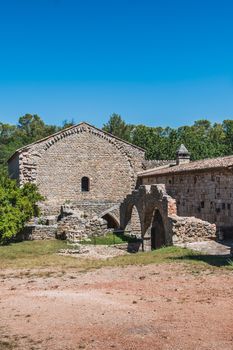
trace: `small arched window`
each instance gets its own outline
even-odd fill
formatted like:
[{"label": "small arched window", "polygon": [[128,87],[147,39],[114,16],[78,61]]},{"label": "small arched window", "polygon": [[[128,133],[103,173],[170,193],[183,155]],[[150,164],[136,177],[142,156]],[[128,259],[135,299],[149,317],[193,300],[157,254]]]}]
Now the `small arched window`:
[{"label": "small arched window", "polygon": [[88,192],[90,189],[89,178],[87,177],[82,177],[81,182],[81,191],[84,192]]}]

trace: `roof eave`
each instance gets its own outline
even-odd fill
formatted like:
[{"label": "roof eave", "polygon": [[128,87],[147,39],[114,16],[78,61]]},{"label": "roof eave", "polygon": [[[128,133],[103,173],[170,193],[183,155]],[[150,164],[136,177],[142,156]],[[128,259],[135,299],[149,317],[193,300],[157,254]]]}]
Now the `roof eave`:
[{"label": "roof eave", "polygon": [[178,170],[171,172],[158,173],[154,173],[148,174],[138,173],[138,177],[146,177],[161,176],[165,176],[170,175],[170,176],[178,174],[184,174],[190,172],[199,172],[212,171],[218,169],[226,169],[231,170],[233,167],[233,166],[225,166],[221,165],[219,166],[209,167],[198,169],[199,168],[193,169],[186,169]]}]

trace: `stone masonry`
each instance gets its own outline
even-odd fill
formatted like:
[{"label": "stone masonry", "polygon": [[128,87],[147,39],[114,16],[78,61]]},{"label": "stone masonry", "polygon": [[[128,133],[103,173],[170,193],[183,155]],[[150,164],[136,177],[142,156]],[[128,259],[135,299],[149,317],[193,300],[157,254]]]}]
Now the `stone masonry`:
[{"label": "stone masonry", "polygon": [[[216,225],[193,217],[182,217],[177,215],[177,209],[175,199],[168,195],[163,184],[142,185],[126,197],[120,208],[121,226],[122,229],[131,228],[131,233],[136,234],[140,231],[144,242],[144,250],[148,250],[160,247],[164,245],[170,245],[174,243],[186,242],[190,242],[212,238],[216,238]],[[131,220],[135,223],[130,225]]]},{"label": "stone masonry", "polygon": [[[86,123],[82,123],[27,146],[17,151],[10,159],[8,163],[10,176],[17,179],[21,185],[27,182],[37,183],[41,194],[46,198],[47,210],[48,214],[59,213],[60,206],[67,201],[107,201],[116,203],[120,203],[128,193],[130,193],[136,184],[137,172],[142,170],[142,161],[144,158],[144,150],[121,140]],[[84,177],[88,178],[89,186],[88,190],[82,191],[82,180]]]},{"label": "stone masonry", "polygon": [[233,234],[233,156],[192,162],[177,166],[158,169],[153,169],[139,174],[139,179],[138,183],[146,185],[163,183],[166,187],[167,193],[176,199],[177,209],[178,216],[192,216],[216,224],[217,230],[222,232],[226,237]]},{"label": "stone masonry", "polygon": [[85,240],[94,236],[100,236],[104,235],[110,231],[107,226],[107,222],[102,218],[98,217],[97,215],[93,215],[89,214],[77,209],[75,210],[70,208],[68,204],[62,207],[62,217],[58,223],[57,234],[57,238],[62,239],[66,239],[73,243],[79,242]]},{"label": "stone masonry", "polygon": [[[94,231],[98,234],[104,234],[110,228],[121,228],[142,238],[144,246],[148,249],[183,241],[192,241],[209,238],[222,238],[233,234],[233,156],[190,162],[190,155],[185,146],[181,145],[177,151],[176,160],[160,161],[145,161],[144,157],[145,153],[143,149],[132,145],[86,123],[80,123],[18,150],[10,159],[8,163],[10,177],[17,179],[20,185],[29,182],[37,184],[40,192],[46,199],[40,205],[42,212],[45,216],[55,215],[55,222],[62,218],[58,224],[58,236],[73,236],[74,240],[84,235],[88,236],[92,235]],[[60,208],[67,204],[75,213],[66,218],[60,212]],[[44,228],[34,227],[34,237],[45,237]]]}]

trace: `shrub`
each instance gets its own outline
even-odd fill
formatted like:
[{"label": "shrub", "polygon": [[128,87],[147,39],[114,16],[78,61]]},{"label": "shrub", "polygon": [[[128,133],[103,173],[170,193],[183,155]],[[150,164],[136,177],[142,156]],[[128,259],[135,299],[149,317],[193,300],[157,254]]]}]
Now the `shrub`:
[{"label": "shrub", "polygon": [[38,208],[36,204],[39,200],[43,200],[43,197],[39,193],[37,189],[36,185],[27,183],[23,187],[19,187],[15,181],[10,179],[5,175],[1,175],[0,180],[0,243],[5,244],[9,242],[24,226],[29,219],[34,216],[38,216]]}]

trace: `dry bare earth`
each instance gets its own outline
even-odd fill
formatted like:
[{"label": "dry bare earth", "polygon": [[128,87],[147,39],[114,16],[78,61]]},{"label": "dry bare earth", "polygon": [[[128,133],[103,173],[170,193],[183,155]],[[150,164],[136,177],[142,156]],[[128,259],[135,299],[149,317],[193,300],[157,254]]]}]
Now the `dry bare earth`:
[{"label": "dry bare earth", "polygon": [[220,269],[205,268],[179,263],[141,266],[113,267],[104,267],[100,269],[86,272],[79,272],[75,269],[69,269],[65,272],[60,270],[55,273],[51,273],[47,270],[40,276],[40,270],[32,270],[28,272],[9,269],[2,272],[0,282],[0,330],[1,336],[0,349],[105,349],[202,349],[211,350],[216,349],[233,350],[233,278],[232,271]]}]

